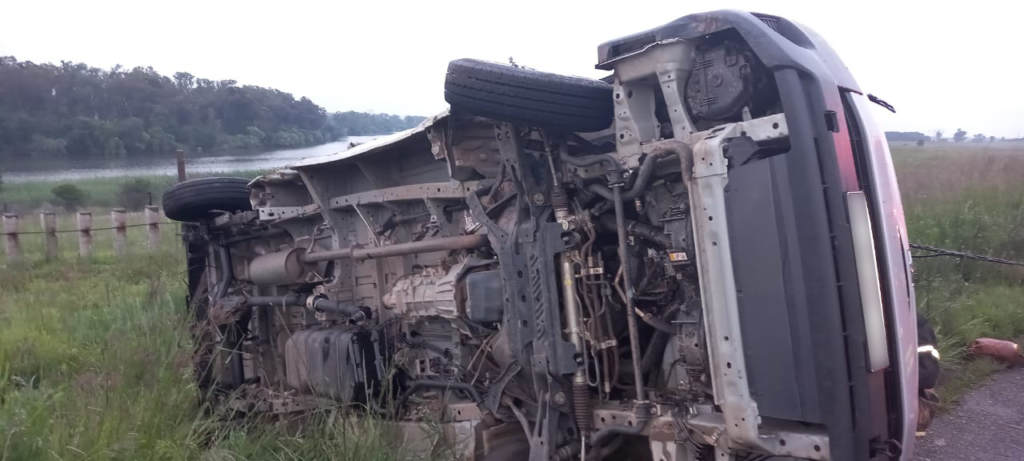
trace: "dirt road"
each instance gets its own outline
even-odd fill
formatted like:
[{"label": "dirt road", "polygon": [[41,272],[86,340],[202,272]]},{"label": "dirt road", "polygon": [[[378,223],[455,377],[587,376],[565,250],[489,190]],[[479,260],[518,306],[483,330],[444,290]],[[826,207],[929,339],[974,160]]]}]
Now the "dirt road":
[{"label": "dirt road", "polygon": [[1024,368],[1017,368],[996,375],[985,385],[968,393],[957,408],[942,415],[935,420],[927,435],[918,439],[917,461],[1007,460],[1024,460]]}]

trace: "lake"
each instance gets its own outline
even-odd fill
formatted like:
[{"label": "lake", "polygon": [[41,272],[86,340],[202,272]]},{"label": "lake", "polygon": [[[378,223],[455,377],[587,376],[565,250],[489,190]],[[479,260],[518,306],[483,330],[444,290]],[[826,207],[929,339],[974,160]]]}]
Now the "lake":
[{"label": "lake", "polygon": [[[83,179],[111,177],[136,176],[176,175],[177,170],[174,156],[127,160],[70,160],[15,162],[9,162],[2,167],[3,181],[12,184],[18,183],[42,181],[73,181]],[[347,150],[352,142],[361,144],[386,135],[375,136],[351,136],[335,142],[310,147],[269,151],[246,154],[237,153],[218,155],[190,156],[186,161],[186,168],[189,173],[205,173],[262,170],[269,170],[285,166],[306,158],[324,156]]]}]

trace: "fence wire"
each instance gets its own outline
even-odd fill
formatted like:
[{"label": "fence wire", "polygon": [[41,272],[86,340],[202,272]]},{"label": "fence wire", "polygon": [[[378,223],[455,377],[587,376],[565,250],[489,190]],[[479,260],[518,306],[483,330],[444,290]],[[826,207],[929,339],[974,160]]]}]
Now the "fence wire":
[{"label": "fence wire", "polygon": [[1024,266],[1024,262],[1005,259],[959,251],[945,249],[926,245],[916,244],[911,244],[910,247],[917,250],[926,251],[930,253],[926,255],[913,255],[913,258],[918,259],[937,257],[953,257],[976,260],[986,262],[1016,266]]},{"label": "fence wire", "polygon": [[51,232],[43,231],[21,231],[13,233],[0,232],[0,236],[15,235],[37,235],[55,233],[79,233],[86,230],[91,231],[97,231],[132,228],[137,227],[148,227],[152,225],[175,225],[180,223],[167,221],[165,222],[149,223],[127,224],[123,226],[94,227],[87,229],[76,229],[56,230]]},{"label": "fence wire", "polygon": [[[911,243],[910,248],[930,253],[928,254],[915,254],[911,256],[915,259],[923,259],[937,257],[953,257],[980,261],[999,264],[1024,267],[1024,262],[975,254],[967,252],[951,250],[927,245]],[[123,226],[118,226],[96,227],[88,229],[88,231],[99,231],[140,227],[148,227],[154,225],[160,226],[165,225],[177,225],[181,223],[167,221],[149,223],[127,224]],[[43,231],[21,231],[13,233],[0,232],[0,236],[17,235],[39,235],[53,233],[79,233],[83,231],[79,229],[68,229],[64,230],[56,230],[51,232]]]}]

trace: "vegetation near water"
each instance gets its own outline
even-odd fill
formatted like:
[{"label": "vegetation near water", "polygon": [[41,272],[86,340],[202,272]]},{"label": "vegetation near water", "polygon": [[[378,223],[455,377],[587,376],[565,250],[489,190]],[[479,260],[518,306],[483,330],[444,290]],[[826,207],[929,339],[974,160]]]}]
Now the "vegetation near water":
[{"label": "vegetation near water", "polygon": [[[162,175],[152,176],[92,178],[79,180],[69,183],[42,181],[0,185],[0,206],[5,204],[12,210],[23,214],[42,208],[53,208],[62,206],[61,200],[53,193],[54,189],[65,184],[70,184],[79,189],[84,195],[77,207],[94,208],[125,207],[136,211],[149,202],[150,196],[154,205],[159,205],[163,192],[177,181],[176,176]],[[198,175],[190,175],[189,179],[209,176],[254,177],[266,171],[252,170],[250,171],[236,171],[219,173],[215,172]]]},{"label": "vegetation near water", "polygon": [[62,62],[58,65],[18,61],[14,56],[0,56],[0,149],[0,160],[71,159],[126,159],[164,155],[183,149],[208,152],[309,146],[333,141],[346,136],[390,133],[416,126],[424,117],[350,112],[329,113],[306,97],[297,98],[280,90],[240,84],[234,80],[213,80],[197,77],[187,72],[177,72],[171,77],[162,75],[150,67],[99,69],[82,63]]},{"label": "vegetation near water", "polygon": [[[10,264],[0,255],[0,461],[48,459],[201,460],[396,459],[410,454],[389,439],[379,422],[352,424],[340,409],[327,408],[314,415],[309,424],[298,426],[279,421],[229,422],[200,408],[191,377],[189,339],[183,302],[183,257],[172,226],[166,226],[160,251],[144,251],[145,232],[129,232],[131,257],[113,258],[109,232],[96,232],[96,254],[89,262],[75,258],[76,234],[61,234],[62,261],[43,263],[40,236],[22,236],[27,262]],[[893,155],[904,199],[909,237],[914,242],[1020,260],[1024,260],[1024,164],[1024,148],[1000,143],[975,146],[931,144],[925,147],[894,146]],[[939,393],[948,405],[970,385],[997,368],[991,361],[970,359],[966,346],[979,335],[1013,339],[1024,337],[1024,290],[1022,269],[952,258],[915,259],[918,308],[933,320],[939,335],[945,375]],[[80,185],[94,197],[107,197],[117,183],[101,180]],[[63,214],[58,228],[74,228],[73,215]],[[13,193],[35,185],[11,185],[5,193]]]}]

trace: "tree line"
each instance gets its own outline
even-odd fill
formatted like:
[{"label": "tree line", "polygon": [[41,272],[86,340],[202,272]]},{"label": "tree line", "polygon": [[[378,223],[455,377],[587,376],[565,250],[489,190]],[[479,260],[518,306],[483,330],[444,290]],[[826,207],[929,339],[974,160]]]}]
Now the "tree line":
[{"label": "tree line", "polygon": [[306,97],[298,98],[281,90],[239,84],[234,80],[210,80],[179,71],[169,78],[148,67],[99,69],[85,64],[62,61],[59,65],[18,60],[11,56],[0,56],[0,158],[128,158],[161,155],[184,149],[194,152],[299,147],[331,142],[348,135],[384,134],[409,128],[419,123],[425,117],[353,112],[329,113]]},{"label": "tree line", "polygon": [[[900,132],[890,131],[884,132],[888,141],[906,141],[915,142],[922,144],[927,141],[945,142],[947,139],[944,135],[943,131],[937,130],[933,137],[920,132]],[[977,133],[969,137],[969,133],[962,129],[957,129],[952,138],[952,142],[963,142],[969,140],[974,143],[987,142],[994,142],[998,139],[994,136],[987,136],[981,133]],[[999,140],[1006,140],[1004,137]]]}]

